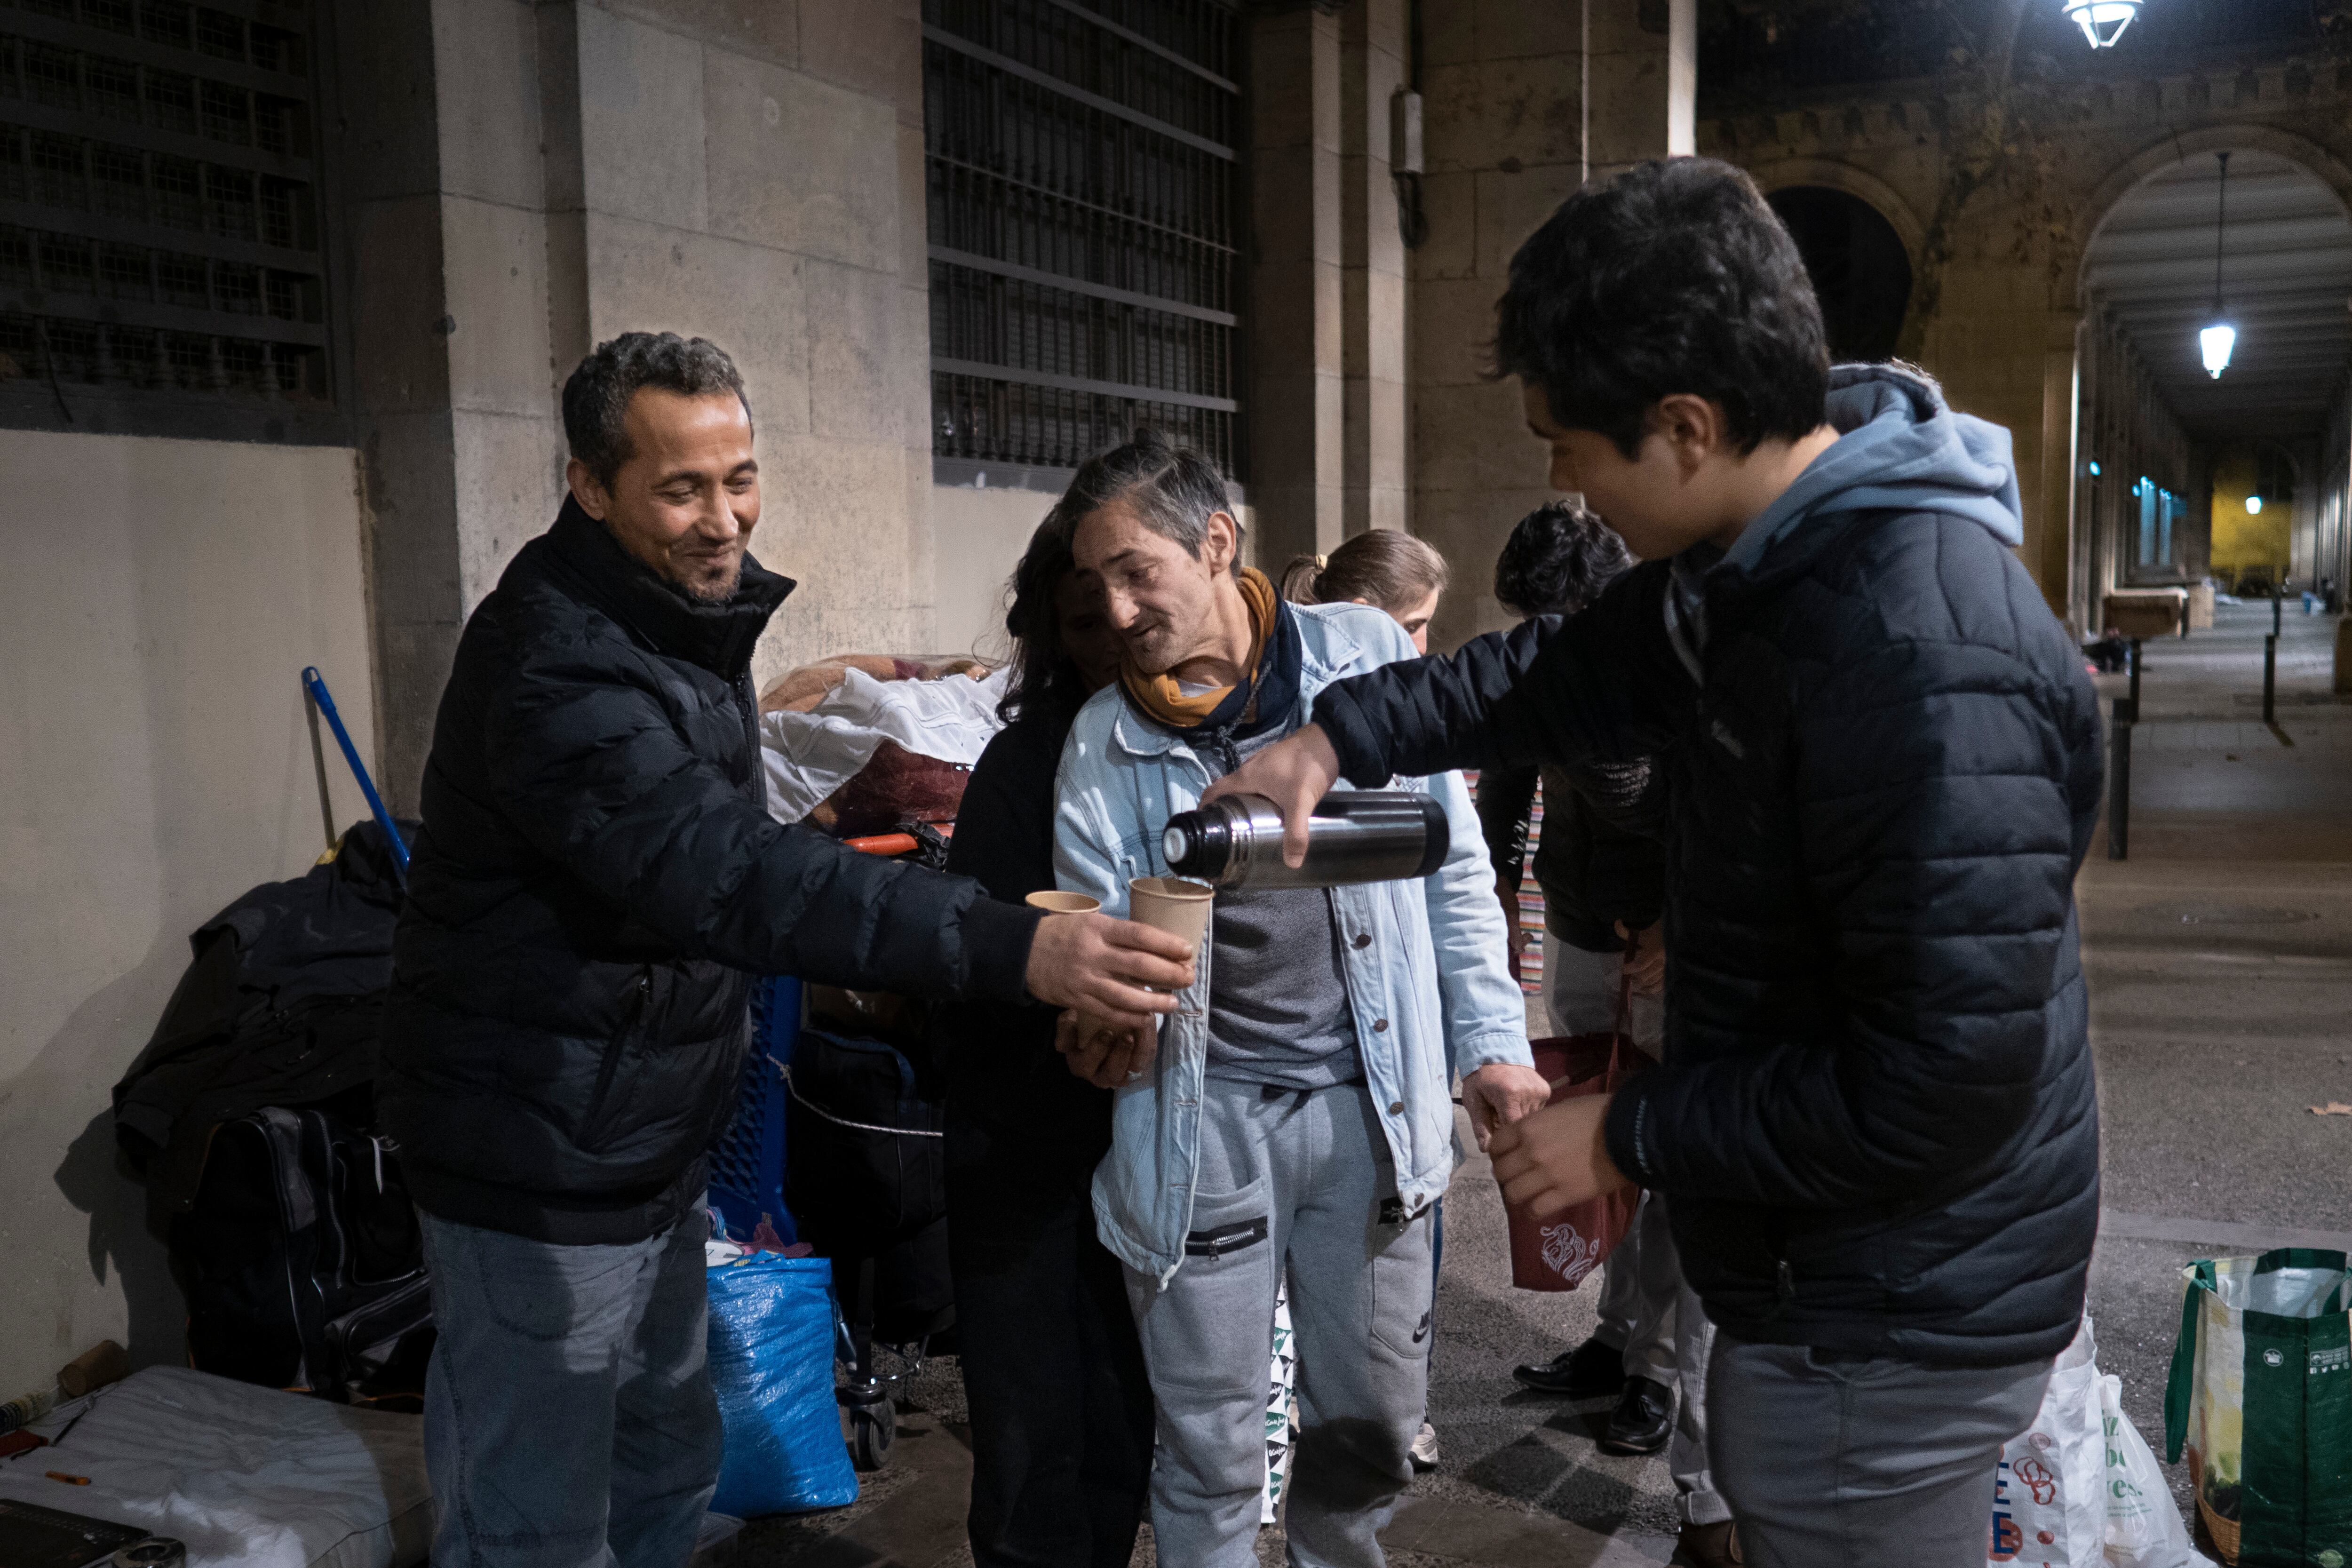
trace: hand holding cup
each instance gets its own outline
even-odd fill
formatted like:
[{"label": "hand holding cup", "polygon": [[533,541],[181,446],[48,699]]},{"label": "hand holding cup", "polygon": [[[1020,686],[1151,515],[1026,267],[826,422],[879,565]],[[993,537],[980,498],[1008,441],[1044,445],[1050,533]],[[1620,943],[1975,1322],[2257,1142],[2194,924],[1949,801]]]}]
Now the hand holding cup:
[{"label": "hand holding cup", "polygon": [[1192,983],[1196,946],[1135,921],[1114,920],[1098,912],[1098,903],[1083,895],[1042,891],[1030,897],[1030,904],[1048,910],[1033,940],[1025,973],[1026,989],[1038,1001],[1081,1011],[1108,1027],[1127,1030],[1150,1027],[1158,1014],[1174,1011],[1173,993]]}]

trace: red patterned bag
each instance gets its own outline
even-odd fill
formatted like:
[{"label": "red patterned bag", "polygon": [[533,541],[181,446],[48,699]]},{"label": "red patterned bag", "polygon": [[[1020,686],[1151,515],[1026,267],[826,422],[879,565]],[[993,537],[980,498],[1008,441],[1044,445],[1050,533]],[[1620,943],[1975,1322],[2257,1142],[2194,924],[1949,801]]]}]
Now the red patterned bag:
[{"label": "red patterned bag", "polygon": [[[1640,1190],[1629,1187],[1538,1220],[1518,1205],[1507,1206],[1513,1283],[1517,1288],[1550,1291],[1570,1291],[1604,1261],[1631,1227]],[[1536,1069],[1552,1082],[1551,1105],[1580,1097],[1614,1092],[1649,1063],[1632,1042],[1626,1017],[1622,1011],[1617,1031],[1531,1041]]]}]

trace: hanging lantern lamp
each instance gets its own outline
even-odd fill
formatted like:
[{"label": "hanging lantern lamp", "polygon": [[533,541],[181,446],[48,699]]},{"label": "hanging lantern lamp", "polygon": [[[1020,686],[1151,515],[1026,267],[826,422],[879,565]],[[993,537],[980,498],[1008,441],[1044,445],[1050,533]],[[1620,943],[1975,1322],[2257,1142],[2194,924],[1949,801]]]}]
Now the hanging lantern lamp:
[{"label": "hanging lantern lamp", "polygon": [[2142,0],[2064,0],[2064,14],[2079,26],[2093,49],[2113,47],[2140,11]]},{"label": "hanging lantern lamp", "polygon": [[2226,217],[2226,183],[2230,153],[2217,153],[2220,170],[2217,201],[2216,268],[2212,321],[2198,333],[2203,368],[2217,381],[2231,364],[2237,331],[2224,312],[2221,289],[2223,243]]}]

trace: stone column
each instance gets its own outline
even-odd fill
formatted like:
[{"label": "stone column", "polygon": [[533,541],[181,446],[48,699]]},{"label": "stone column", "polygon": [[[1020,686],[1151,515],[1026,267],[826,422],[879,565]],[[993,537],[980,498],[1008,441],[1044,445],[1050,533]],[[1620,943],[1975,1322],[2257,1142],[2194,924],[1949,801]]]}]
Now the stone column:
[{"label": "stone column", "polygon": [[2053,311],[2047,321],[2042,358],[2042,414],[2040,431],[2038,472],[2019,475],[2026,501],[2025,537],[2021,556],[2053,610],[2062,620],[2074,616],[2078,626],[2087,625],[2086,605],[2077,604],[2074,589],[2075,475],[2080,403],[2077,342],[2083,319],[2077,311]]},{"label": "stone column", "polygon": [[1696,0],[1582,0],[1585,162],[1587,179],[1603,180],[1643,160],[1663,156],[1688,156],[1696,151],[1695,124]]},{"label": "stone column", "polygon": [[[1340,180],[1343,422],[1341,534],[1349,537],[1371,528],[1403,529],[1407,521],[1404,248],[1391,157],[1391,132],[1395,97],[1404,86],[1405,0],[1365,0],[1344,10],[1341,19],[1341,132]],[[1318,534],[1315,549],[1325,552],[1339,541]]]},{"label": "stone column", "polygon": [[1249,495],[1256,516],[1255,560],[1276,573],[1291,553],[1325,552],[1343,536],[1346,416],[1342,170],[1342,26],[1334,5],[1286,3],[1263,5],[1253,14],[1251,32],[1252,215],[1256,248],[1249,300],[1251,363]]},{"label": "stone column", "polygon": [[1525,432],[1517,386],[1486,380],[1483,357],[1512,253],[1587,177],[1602,178],[1638,161],[1692,150],[1696,0],[1423,0],[1422,76],[1426,102],[1424,200],[1430,237],[1412,257],[1410,383],[1414,530],[1448,554],[1457,584],[1442,606],[1433,642],[1445,647],[1509,621],[1487,591],[1496,555],[1517,519],[1549,497],[1544,451]]},{"label": "stone column", "polygon": [[369,515],[382,781],[396,809],[414,810],[436,709],[463,623],[523,543],[546,529],[563,496],[560,385],[593,343],[633,329],[709,336],[733,353],[746,378],[767,487],[755,552],[803,584],[760,647],[758,676],[830,652],[924,650],[931,635],[927,264],[924,257],[919,22],[913,8],[831,0],[731,7],[673,0],[335,0],[341,101],[341,234],[354,302],[355,420]]},{"label": "stone column", "polygon": [[554,416],[548,387],[543,224],[534,11],[528,0],[341,0],[334,21],[343,96],[332,133],[343,184],[341,227],[353,300],[354,416],[368,520],[382,787],[396,811],[413,812],[439,694],[465,617],[522,542],[545,528],[555,497]]}]

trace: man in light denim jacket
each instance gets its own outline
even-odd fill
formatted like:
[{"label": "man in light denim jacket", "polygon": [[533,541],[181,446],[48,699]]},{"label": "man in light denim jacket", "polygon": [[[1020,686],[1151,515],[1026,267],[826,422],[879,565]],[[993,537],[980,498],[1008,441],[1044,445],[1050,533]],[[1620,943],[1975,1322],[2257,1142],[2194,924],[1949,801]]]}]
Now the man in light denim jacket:
[{"label": "man in light denim jacket", "polygon": [[[1118,1085],[1113,1148],[1094,1180],[1100,1238],[1123,1261],[1160,1414],[1151,1516],[1161,1560],[1201,1568],[1252,1565],[1265,1458],[1264,1417],[1272,1309],[1287,1264],[1303,1424],[1287,1512],[1291,1562],[1318,1568],[1374,1568],[1424,1408],[1433,1288],[1431,1213],[1454,1166],[1450,1082],[1457,1071],[1478,1137],[1543,1105],[1549,1088],[1530,1065],[1522,995],[1508,975],[1492,872],[1465,787],[1453,773],[1398,784],[1435,791],[1446,807],[1452,842],[1441,868],[1422,879],[1327,889],[1221,891],[1194,984],[1160,1038],[1101,1061],[1074,1048],[1073,1066]],[[1149,434],[1089,461],[1055,510],[1087,582],[1099,584],[1127,654],[1121,679],[1081,710],[1060,763],[1055,852],[1057,882],[1123,914],[1130,878],[1165,874],[1161,830],[1225,771],[1303,724],[1322,685],[1415,654],[1397,623],[1375,608],[1284,605],[1261,574],[1236,567],[1240,531],[1213,467]]]}]

